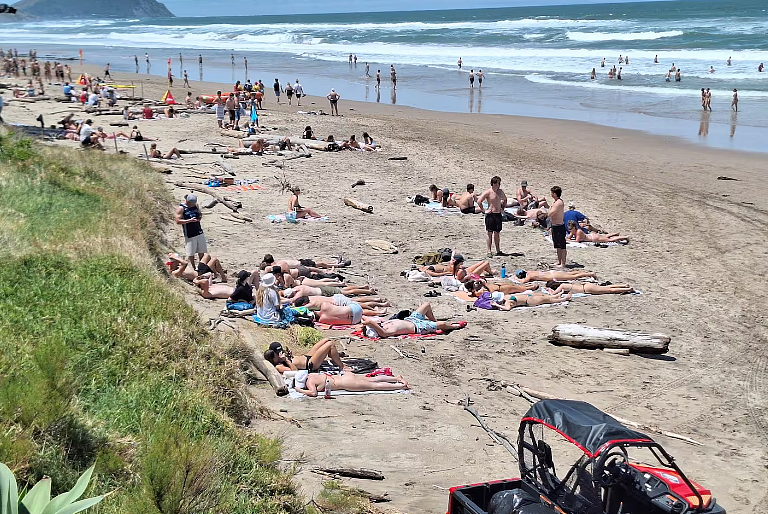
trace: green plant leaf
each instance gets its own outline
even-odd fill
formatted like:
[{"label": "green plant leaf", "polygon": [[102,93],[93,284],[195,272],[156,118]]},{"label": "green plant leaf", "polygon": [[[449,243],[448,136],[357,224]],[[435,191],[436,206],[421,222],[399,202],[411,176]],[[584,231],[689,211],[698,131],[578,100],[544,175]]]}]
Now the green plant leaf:
[{"label": "green plant leaf", "polygon": [[101,496],[93,497],[75,502],[67,506],[56,512],[56,514],[75,514],[84,510],[98,503],[106,497],[103,495]]},{"label": "green plant leaf", "polygon": [[84,472],[70,491],[61,494],[55,497],[43,510],[41,514],[55,514],[74,502],[84,493],[90,481],[95,465]]},{"label": "green plant leaf", "polygon": [[18,489],[16,480],[12,471],[4,464],[0,462],[0,514],[18,514]]},{"label": "green plant leaf", "polygon": [[21,502],[24,506],[29,514],[41,514],[43,510],[50,502],[51,480],[50,478],[43,478],[35,484],[35,485],[24,497]]}]

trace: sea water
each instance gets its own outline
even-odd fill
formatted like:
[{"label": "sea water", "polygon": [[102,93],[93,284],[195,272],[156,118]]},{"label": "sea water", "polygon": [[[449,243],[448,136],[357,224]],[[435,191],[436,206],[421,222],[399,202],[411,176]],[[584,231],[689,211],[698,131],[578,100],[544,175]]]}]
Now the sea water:
[{"label": "sea water", "polygon": [[[766,152],[765,138],[768,133],[768,70],[759,74],[757,65],[768,62],[768,4],[763,0],[713,1],[701,0],[434,11],[270,16],[215,17],[16,23],[0,24],[0,46],[51,52],[52,57],[75,56],[83,48],[87,63],[102,65],[110,61],[113,72],[135,72],[133,55],[138,55],[141,71],[145,71],[144,52],[150,55],[152,74],[166,75],[168,58],[178,87],[185,68],[192,80],[201,77],[196,58],[203,55],[203,79],[224,82],[246,79],[243,58],[248,58],[248,79],[263,80],[269,90],[276,77],[283,83],[300,78],[306,93],[325,96],[333,86],[345,99],[414,106],[453,112],[514,114],[578,120],[687,138],[708,145]],[[712,88],[712,114],[702,112],[699,89]],[[469,69],[482,70],[485,78],[482,89],[469,87]],[[672,65],[682,70],[682,82],[665,82],[665,75]],[[732,89],[739,89],[739,114],[731,112]],[[614,66],[623,68],[621,81],[607,78],[607,71]],[[397,68],[398,86],[396,91],[389,80],[389,65]],[[382,88],[377,90],[372,76],[381,69]],[[348,64],[348,54],[358,55],[357,66]],[[619,55],[629,57],[629,64],[619,64]],[[364,76],[365,62],[370,64],[370,77]],[[460,72],[456,64],[460,56],[464,64]],[[594,67],[598,78],[589,79]]]}]

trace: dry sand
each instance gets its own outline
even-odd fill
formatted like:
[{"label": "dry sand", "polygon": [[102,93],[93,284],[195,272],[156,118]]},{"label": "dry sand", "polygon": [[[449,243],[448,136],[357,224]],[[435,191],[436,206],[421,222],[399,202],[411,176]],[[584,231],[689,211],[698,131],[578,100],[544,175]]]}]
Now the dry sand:
[{"label": "dry sand", "polygon": [[[502,116],[444,114],[407,108],[345,102],[341,92],[340,117],[298,115],[296,107],[276,106],[269,90],[261,125],[280,128],[277,133],[295,135],[310,124],[318,135],[334,134],[338,138],[369,131],[385,150],[374,154],[313,152],[313,157],[287,162],[286,177],[305,191],[301,202],[330,217],[330,223],[270,224],[264,216],[284,212],[289,196],[279,193],[274,167],[261,166],[269,157],[251,156],[229,161],[240,178],[260,178],[263,190],[227,194],[240,200],[255,223],[238,224],[219,218],[228,210],[217,205],[203,220],[211,251],[231,273],[256,266],[267,251],[281,257],[327,257],[342,252],[354,262],[353,273],[370,277],[371,283],[399,309],[413,308],[425,300],[426,285],[407,283],[399,274],[416,254],[447,246],[462,252],[471,263],[486,255],[482,216],[440,217],[404,201],[407,196],[426,193],[430,183],[459,192],[470,181],[481,191],[497,173],[510,197],[521,179],[527,179],[534,192],[543,193],[556,184],[563,188],[565,199],[605,227],[632,237],[629,247],[570,249],[568,259],[598,273],[601,280],[628,282],[645,293],[641,296],[600,296],[575,299],[568,306],[518,312],[466,312],[464,305],[445,295],[431,300],[438,316],[468,320],[468,329],[421,342],[395,342],[419,358],[402,360],[390,347],[391,341],[348,343],[350,355],[371,358],[405,375],[413,386],[412,394],[344,397],[333,401],[277,399],[265,384],[254,389],[263,403],[301,421],[301,429],[280,421],[256,421],[253,429],[285,438],[285,459],[306,459],[298,478],[306,495],[317,494],[323,478],[308,471],[314,465],[362,466],[383,470],[387,480],[376,483],[351,481],[374,493],[390,493],[392,507],[407,512],[445,513],[449,486],[517,476],[517,462],[502,448],[494,444],[457,402],[468,394],[489,425],[513,438],[528,403],[503,391],[487,390],[488,379],[505,380],[591,403],[618,416],[677,432],[706,443],[700,448],[655,434],[693,479],[709,487],[729,512],[756,512],[767,500],[768,393],[764,286],[768,216],[768,157],[704,148],[674,140],[581,123]],[[568,322],[667,333],[674,339],[665,358],[625,357],[549,345],[545,338],[555,324]],[[219,134],[213,114],[179,119],[137,122],[145,136],[160,137],[159,148],[203,149],[204,142],[235,142]],[[540,261],[554,263],[554,252],[537,231],[505,224],[501,248],[526,254],[522,258],[492,258],[493,267],[534,268]],[[9,104],[3,112],[5,120],[32,123],[38,112],[67,111],[65,104]],[[363,244],[369,238],[389,239],[401,248],[398,255],[378,255]],[[190,293],[189,300],[205,317],[216,317],[225,302],[204,300]],[[372,215],[343,206],[341,198],[349,194],[376,207]],[[204,171],[213,158],[196,154],[179,161]],[[156,99],[166,90],[158,77],[141,77]],[[328,109],[326,99],[304,98],[304,109]],[[170,242],[183,251],[181,231],[169,225]],[[211,93],[218,87],[193,82],[193,93]],[[120,147],[137,156],[141,144],[121,142]],[[174,167],[169,180],[184,179],[183,169]],[[117,117],[97,117],[94,125],[106,125]],[[352,190],[349,186],[360,178],[367,184]],[[180,101],[185,91],[177,86],[172,90]],[[740,181],[717,181],[718,176],[730,176]],[[388,161],[392,156],[406,156],[408,161]],[[173,187],[177,201],[186,192]]]}]

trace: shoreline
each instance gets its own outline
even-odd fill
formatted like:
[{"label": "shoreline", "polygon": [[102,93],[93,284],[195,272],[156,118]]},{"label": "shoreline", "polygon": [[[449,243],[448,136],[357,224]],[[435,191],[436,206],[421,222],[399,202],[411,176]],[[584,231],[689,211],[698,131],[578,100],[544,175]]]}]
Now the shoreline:
[{"label": "shoreline", "polygon": [[[281,193],[275,169],[263,166],[271,157],[246,156],[228,161],[240,178],[259,180],[262,190],[230,192],[254,223],[233,223],[221,204],[206,212],[203,222],[211,251],[232,274],[256,266],[264,252],[283,257],[326,258],[341,252],[354,263],[352,280],[366,280],[393,303],[392,313],[424,302],[428,287],[398,277],[417,254],[448,246],[475,262],[485,257],[483,219],[479,216],[438,216],[406,202],[406,196],[425,193],[432,182],[459,192],[471,181],[483,189],[496,173],[510,197],[522,178],[538,193],[557,183],[581,211],[608,228],[631,236],[631,245],[607,248],[569,249],[569,259],[605,280],[636,286],[644,295],[577,298],[565,307],[516,312],[471,312],[447,294],[430,300],[439,318],[469,321],[465,330],[425,341],[398,341],[397,345],[420,359],[399,359],[386,342],[349,341],[350,355],[370,358],[406,376],[414,389],[409,395],[351,396],[329,403],[275,398],[270,387],[253,388],[261,402],[302,422],[301,431],[280,420],[259,420],[251,429],[285,440],[285,459],[302,458],[310,465],[297,475],[308,498],[318,493],[323,480],[309,471],[310,466],[331,461],[348,467],[373,462],[388,478],[381,483],[361,485],[372,493],[392,495],[392,508],[418,513],[444,514],[448,487],[516,476],[512,460],[503,448],[492,444],[455,402],[469,395],[494,429],[512,434],[528,403],[487,387],[481,377],[514,382],[565,397],[583,399],[605,410],[714,443],[695,448],[659,437],[692,479],[709,487],[728,510],[748,509],[766,490],[761,467],[766,452],[759,437],[768,408],[765,397],[745,390],[745,375],[758,385],[768,379],[760,366],[766,333],[763,312],[740,278],[746,268],[757,290],[768,282],[764,269],[753,265],[768,257],[753,236],[768,230],[768,200],[765,183],[768,165],[763,155],[699,147],[662,137],[575,122],[521,117],[450,113],[341,101],[342,117],[300,115],[286,105],[276,106],[268,95],[261,123],[291,136],[310,124],[320,136],[369,132],[382,146],[382,152],[313,152],[312,158],[287,162],[282,175],[303,188],[303,202],[331,218],[327,223],[273,224],[265,216],[285,211],[288,197]],[[570,322],[671,334],[673,341],[668,358],[623,357],[550,345],[545,338],[555,324]],[[204,148],[207,141],[237,143],[219,132],[213,114],[173,120],[136,121],[145,136],[160,137],[159,148]],[[540,234],[525,227],[503,227],[501,248],[524,255],[490,259],[493,267],[532,269],[553,261],[553,251]],[[39,104],[5,104],[4,118],[34,124],[35,116],[69,109],[84,117],[76,106],[43,102]],[[196,154],[175,162],[167,187],[178,202],[188,190],[174,185],[190,170],[210,170],[209,155]],[[187,298],[204,320],[217,317],[224,302],[207,300],[185,289]],[[374,253],[363,241],[379,237],[398,244],[398,255]],[[340,199],[350,194],[376,207],[373,215],[345,207]],[[157,76],[143,77],[147,95],[159,99],[166,88]],[[167,236],[171,248],[184,248],[179,228],[169,224]],[[119,146],[133,158],[143,151],[142,144],[120,141]],[[225,84],[191,82],[195,93],[206,93]],[[263,347],[280,334],[272,331],[255,330]],[[308,96],[306,106],[326,110],[327,99]],[[93,118],[105,127],[119,115]],[[742,449],[723,457],[723,445]],[[364,179],[365,186],[349,189],[355,179]],[[739,180],[717,181],[719,175]],[[70,140],[55,143],[75,147]]]},{"label": "shoreline", "polygon": [[[768,127],[761,126],[755,110],[761,108],[762,103],[754,103],[750,112],[733,113],[721,92],[716,92],[715,112],[707,113],[698,108],[696,92],[679,98],[660,98],[656,95],[631,94],[638,110],[625,105],[631,93],[619,90],[593,91],[559,85],[530,83],[521,77],[516,78],[514,89],[525,88],[511,96],[503,89],[512,85],[495,84],[489,78],[484,89],[467,87],[460,72],[461,86],[453,87],[456,73],[413,66],[401,73],[398,91],[392,90],[387,71],[382,71],[382,87],[380,92],[373,87],[374,79],[363,77],[363,62],[354,68],[342,63],[325,62],[315,63],[291,55],[264,53],[269,72],[262,71],[262,67],[249,70],[248,78],[263,77],[266,88],[265,101],[275,101],[271,89],[274,77],[294,79],[300,77],[306,91],[327,93],[332,87],[341,94],[343,100],[370,106],[406,107],[458,116],[464,114],[502,115],[581,122],[608,128],[637,131],[648,135],[675,139],[702,148],[715,148],[742,152],[767,153],[768,149],[763,143],[768,137]],[[111,55],[99,47],[85,47],[86,56],[92,61],[94,53],[105,62],[111,62],[113,72],[133,80],[146,78],[143,56],[138,56],[142,73],[134,74],[132,56]],[[225,53],[208,51],[205,57],[205,76],[245,81],[245,73],[240,62],[232,69]],[[197,61],[191,58],[194,50],[185,49],[189,61],[187,70],[191,78],[198,78]],[[173,57],[172,64],[175,85],[180,85],[182,81],[178,57]],[[440,73],[439,87],[426,89],[423,84],[430,84],[429,73]],[[153,54],[152,70],[166,70],[166,62]],[[229,80],[206,80],[205,83],[227,85],[225,91],[231,87]],[[97,76],[101,75],[103,67],[87,64]],[[178,49],[162,49],[165,54],[178,56]],[[615,110],[604,106],[621,106]],[[41,55],[51,53],[38,50]],[[252,67],[257,66],[256,55]],[[376,74],[372,65],[371,76]],[[165,75],[148,75],[157,78]]]}]

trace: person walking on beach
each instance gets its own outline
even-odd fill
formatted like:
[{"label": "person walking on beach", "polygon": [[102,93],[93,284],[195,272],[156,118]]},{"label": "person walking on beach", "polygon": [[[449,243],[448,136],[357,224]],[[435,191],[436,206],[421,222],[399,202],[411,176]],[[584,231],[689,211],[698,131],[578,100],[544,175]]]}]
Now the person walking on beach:
[{"label": "person walking on beach", "polygon": [[207,250],[207,243],[200,222],[202,217],[202,213],[197,203],[197,198],[195,194],[190,194],[185,197],[185,201],[178,206],[175,213],[175,218],[176,224],[181,225],[185,240],[187,258],[192,268],[196,270],[195,261],[195,255],[202,259]]},{"label": "person walking on beach", "polygon": [[333,88],[327,96],[327,100],[328,99],[330,103],[331,115],[333,116],[335,111],[335,115],[337,116],[339,115],[338,110],[338,102],[341,96]]},{"label": "person walking on beach", "polygon": [[469,74],[469,78],[470,88],[473,88],[474,86],[475,76],[474,71],[475,70],[471,69]]},{"label": "person walking on beach", "polygon": [[151,69],[150,60],[148,53],[145,53],[146,69],[146,73],[149,74]]},{"label": "person walking on beach", "polygon": [[183,73],[183,81],[184,79],[183,87],[190,88],[192,88],[191,87],[188,80],[188,75],[187,70],[184,70]]},{"label": "person walking on beach", "polygon": [[706,88],[706,94],[705,109],[709,110],[710,112],[712,111],[711,104],[712,92],[711,94],[710,88]]},{"label": "person walking on beach", "polygon": [[460,56],[457,62],[458,69],[461,70],[462,68],[462,63],[463,65],[462,59]]},{"label": "person walking on beach", "polygon": [[280,101],[280,95],[282,91],[282,88],[277,78],[275,78],[275,83],[274,81],[273,87],[274,93],[276,97],[276,101],[279,105]]},{"label": "person walking on beach", "polygon": [[137,55],[134,55],[134,59],[136,72],[138,74],[140,70],[139,67],[139,63]]},{"label": "person walking on beach", "polygon": [[[491,187],[482,193],[476,201],[485,216],[486,239],[488,252],[487,257],[493,257],[492,248],[492,243],[495,244],[496,254],[502,256],[506,254],[500,250],[500,232],[502,229],[502,213],[507,205],[507,198],[504,192],[500,187],[501,179],[499,176],[495,176],[490,180]],[[483,206],[484,201],[488,201],[489,206],[487,212]]]},{"label": "person walking on beach", "polygon": [[736,112],[738,112],[738,98],[737,89],[733,89],[733,97],[731,105],[732,109]]},{"label": "person walking on beach", "polygon": [[377,70],[376,77],[376,82],[377,82],[376,86],[375,86],[377,90],[380,88],[381,78],[381,71],[379,70]]},{"label": "person walking on beach", "polygon": [[294,92],[294,90],[292,84],[288,81],[286,82],[285,91],[288,100],[289,106],[292,105],[292,100]]},{"label": "person walking on beach", "polygon": [[393,90],[396,90],[397,80],[396,71],[393,65],[390,65],[390,73],[391,81],[393,85]]},{"label": "person walking on beach", "polygon": [[561,198],[562,194],[562,189],[558,186],[551,187],[551,195],[554,201],[548,212],[548,217],[551,221],[551,233],[553,244],[557,254],[557,266],[561,269],[566,269],[567,258],[566,241],[566,228],[564,222],[564,203]]},{"label": "person walking on beach", "polygon": [[301,104],[301,100],[302,96],[304,96],[303,86],[299,83],[299,79],[297,78],[293,87],[295,93],[297,98],[297,105],[300,106]]},{"label": "person walking on beach", "polygon": [[110,73],[110,63],[108,63],[105,65],[104,72],[104,79],[108,78],[112,81],[112,77]]}]

